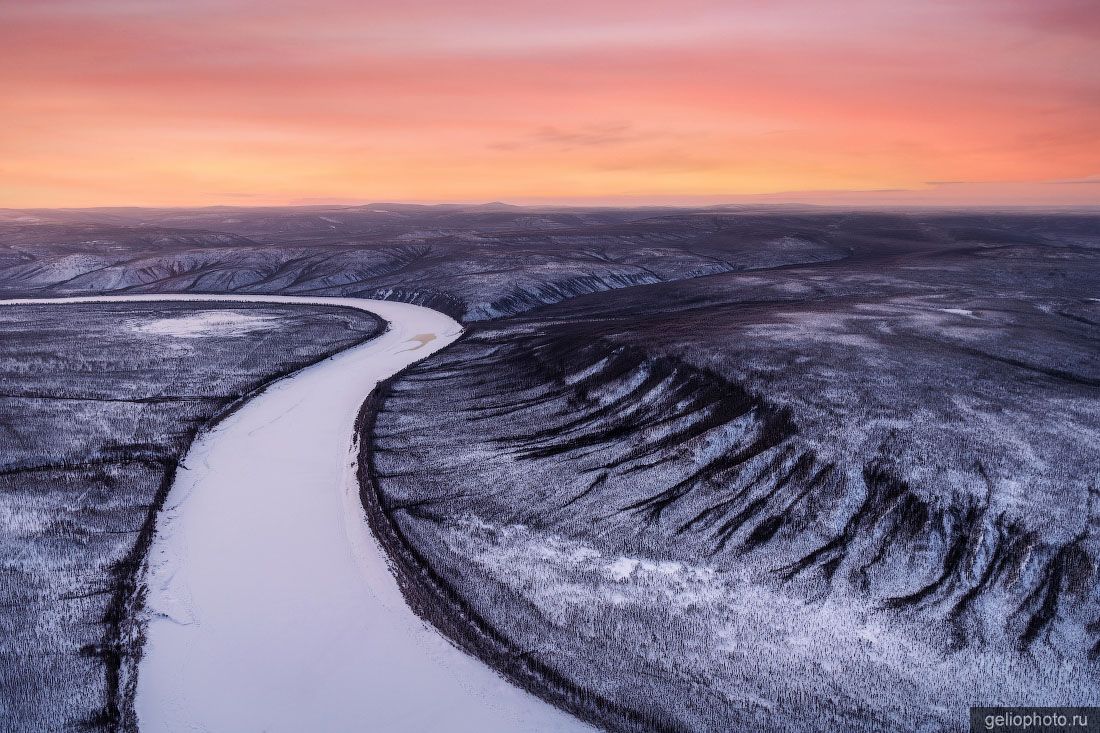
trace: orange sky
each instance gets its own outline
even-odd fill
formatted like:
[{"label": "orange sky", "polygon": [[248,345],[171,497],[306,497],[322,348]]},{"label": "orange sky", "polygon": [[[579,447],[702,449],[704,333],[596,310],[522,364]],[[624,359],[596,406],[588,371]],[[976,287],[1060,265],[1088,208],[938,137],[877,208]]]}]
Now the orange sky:
[{"label": "orange sky", "polygon": [[699,203],[742,200],[808,201],[825,203],[1100,204],[1100,5],[1094,0],[583,0],[358,0],[0,0],[0,206],[239,205],[386,200],[617,203]]}]

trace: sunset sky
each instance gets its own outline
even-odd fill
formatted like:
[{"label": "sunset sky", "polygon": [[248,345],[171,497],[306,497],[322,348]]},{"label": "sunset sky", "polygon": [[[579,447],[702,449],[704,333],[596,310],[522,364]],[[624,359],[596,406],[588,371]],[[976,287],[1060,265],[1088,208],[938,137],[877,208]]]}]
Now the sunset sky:
[{"label": "sunset sky", "polygon": [[404,0],[0,0],[0,206],[229,205],[387,201],[507,201],[515,203],[701,203],[750,200],[832,203],[1001,204],[1100,204],[1100,3],[1095,0],[749,0]]}]

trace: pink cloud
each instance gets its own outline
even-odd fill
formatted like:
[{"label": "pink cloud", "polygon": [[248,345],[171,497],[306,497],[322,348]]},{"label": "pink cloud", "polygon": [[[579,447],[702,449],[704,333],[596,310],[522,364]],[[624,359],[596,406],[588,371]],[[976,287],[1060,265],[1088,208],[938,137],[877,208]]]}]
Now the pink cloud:
[{"label": "pink cloud", "polygon": [[[1100,8],[1075,0],[947,2],[736,2],[705,0],[637,2],[475,2],[215,1],[46,0],[6,6],[0,38],[5,50],[0,107],[7,131],[0,139],[0,158],[8,162],[0,204],[119,202],[139,191],[161,202],[216,202],[207,191],[252,190],[275,201],[305,198],[563,196],[573,191],[609,196],[640,188],[678,197],[795,189],[918,188],[932,179],[1035,181],[1084,177],[1100,171],[1100,44]],[[455,180],[424,176],[426,161]]]}]

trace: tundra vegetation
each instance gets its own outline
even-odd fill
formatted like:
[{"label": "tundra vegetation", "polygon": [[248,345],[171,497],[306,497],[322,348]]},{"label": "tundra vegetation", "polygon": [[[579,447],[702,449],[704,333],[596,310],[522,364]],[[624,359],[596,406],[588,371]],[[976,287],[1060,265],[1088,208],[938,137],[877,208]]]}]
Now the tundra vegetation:
[{"label": "tundra vegetation", "polygon": [[85,728],[113,728],[123,690],[119,674],[124,656],[140,652],[122,643],[124,626],[133,621],[139,568],[154,529],[154,514],[163,503],[175,472],[188,469],[180,460],[197,432],[268,381],[377,335],[382,325],[368,314],[335,308],[179,303],[0,306],[0,672],[0,729],[7,731],[55,731]]},{"label": "tundra vegetation", "polygon": [[362,498],[414,609],[461,645],[535,693],[611,730],[852,729],[959,729],[971,704],[1100,704],[1100,404],[1100,216],[1086,213],[905,213],[804,210],[556,210],[507,207],[420,207],[382,205],[296,209],[25,211],[0,213],[0,294],[219,292],[344,295],[405,300],[443,309],[469,326],[465,337],[386,383],[363,409]]},{"label": "tundra vegetation", "polygon": [[375,403],[367,498],[430,572],[406,571],[433,600],[421,607],[464,644],[518,681],[594,721],[615,730],[865,730],[965,728],[969,705],[1100,703],[1100,599],[1096,567],[1100,551],[1100,250],[1091,243],[970,227],[956,235],[913,220],[880,224],[842,260],[721,274],[582,297],[473,327],[463,340],[403,373]]}]

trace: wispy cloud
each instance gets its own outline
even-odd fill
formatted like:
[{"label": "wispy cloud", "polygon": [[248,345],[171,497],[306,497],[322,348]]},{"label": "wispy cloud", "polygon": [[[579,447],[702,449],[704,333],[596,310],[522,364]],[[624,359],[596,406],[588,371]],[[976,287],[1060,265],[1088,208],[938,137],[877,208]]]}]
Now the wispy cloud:
[{"label": "wispy cloud", "polygon": [[524,135],[506,141],[492,143],[489,147],[499,150],[514,150],[536,148],[548,148],[560,150],[572,150],[580,148],[605,148],[663,137],[660,133],[640,131],[628,123],[600,123],[567,128],[549,125],[540,127]]}]

